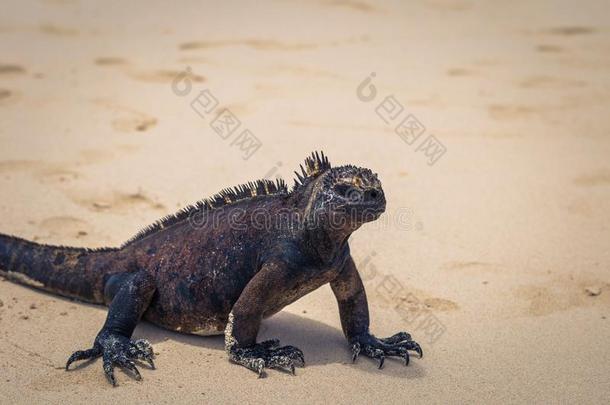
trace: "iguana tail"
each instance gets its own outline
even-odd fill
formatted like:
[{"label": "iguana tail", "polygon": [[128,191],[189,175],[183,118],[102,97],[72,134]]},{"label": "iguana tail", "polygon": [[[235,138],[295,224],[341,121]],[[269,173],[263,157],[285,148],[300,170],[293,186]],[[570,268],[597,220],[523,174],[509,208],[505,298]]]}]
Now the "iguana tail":
[{"label": "iguana tail", "polygon": [[44,245],[11,236],[0,234],[0,275],[18,283],[63,296],[93,303],[103,303],[103,285],[104,273],[103,268],[94,264],[105,261],[99,259],[114,249],[98,250]]}]

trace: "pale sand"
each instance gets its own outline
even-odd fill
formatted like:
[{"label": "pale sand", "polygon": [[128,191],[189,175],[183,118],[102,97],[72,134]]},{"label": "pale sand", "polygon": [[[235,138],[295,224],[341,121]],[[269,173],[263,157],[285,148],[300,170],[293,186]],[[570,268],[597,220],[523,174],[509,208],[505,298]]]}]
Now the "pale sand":
[{"label": "pale sand", "polygon": [[[156,371],[142,370],[144,381],[138,383],[119,371],[120,388],[112,389],[104,379],[99,361],[71,373],[61,370],[69,353],[88,346],[104,321],[106,309],[67,301],[4,281],[0,286],[0,403],[244,402],[433,403],[604,403],[610,395],[610,253],[610,120],[610,31],[608,2],[481,1],[441,0],[378,3],[357,1],[276,1],[261,5],[219,4],[172,6],[161,3],[49,1],[3,3],[0,24],[0,231],[45,242],[89,246],[117,245],[153,220],[230,185],[262,177],[281,162],[278,172],[286,179],[311,150],[324,149],[333,162],[364,165],[378,172],[389,200],[386,218],[407,218],[406,225],[391,221],[366,226],[354,236],[351,250],[366,272],[373,333],[383,337],[405,329],[424,345],[425,357],[406,366],[390,360],[381,372],[365,357],[353,365],[341,332],[336,304],[329,287],[321,288],[264,323],[261,339],[275,337],[303,349],[309,364],[294,377],[272,370],[265,380],[227,361],[221,337],[205,338],[175,334],[144,323],[135,334],[151,340],[158,354]],[[209,88],[264,144],[247,162],[235,145],[218,137],[188,103],[202,88]],[[407,145],[375,113],[375,105],[391,93],[447,147],[447,153],[432,167],[415,147]],[[418,320],[410,321],[392,308],[414,298],[447,330],[433,344]],[[170,78],[187,66],[192,67],[193,93],[183,98],[171,93]],[[356,97],[356,86],[373,71],[378,99],[367,104]],[[403,287],[397,294],[383,292],[393,281]]]}]

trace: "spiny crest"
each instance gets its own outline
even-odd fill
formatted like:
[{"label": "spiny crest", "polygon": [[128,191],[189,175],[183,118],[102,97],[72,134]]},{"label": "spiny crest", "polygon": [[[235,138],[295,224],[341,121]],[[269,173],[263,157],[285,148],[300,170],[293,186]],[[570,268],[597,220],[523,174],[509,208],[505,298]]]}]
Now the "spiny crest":
[{"label": "spiny crest", "polygon": [[241,201],[259,196],[271,195],[288,194],[288,189],[286,183],[281,178],[274,181],[263,179],[229,188],[225,188],[211,197],[199,201],[182,209],[176,213],[168,215],[138,232],[137,234],[122,245],[124,247],[134,242],[142,239],[158,231],[171,226],[183,220],[187,219],[196,212],[200,213],[209,211]]},{"label": "spiny crest", "polygon": [[348,179],[353,182],[358,183],[363,183],[369,185],[373,185],[379,183],[377,175],[367,168],[362,168],[351,165],[343,165],[345,166],[335,167],[324,180],[324,184],[327,186],[331,186],[336,183]]},{"label": "spiny crest", "polygon": [[300,164],[301,173],[295,171],[296,177],[294,187],[295,189],[307,184],[325,171],[331,168],[331,165],[328,159],[323,152],[318,153],[317,151],[312,153],[311,155],[305,159],[305,167]]}]

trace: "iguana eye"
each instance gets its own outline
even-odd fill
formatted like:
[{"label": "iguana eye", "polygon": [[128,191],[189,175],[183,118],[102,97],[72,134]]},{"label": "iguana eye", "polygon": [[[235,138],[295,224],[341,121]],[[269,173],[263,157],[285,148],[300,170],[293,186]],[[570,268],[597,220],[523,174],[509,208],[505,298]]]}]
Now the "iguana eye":
[{"label": "iguana eye", "polygon": [[334,191],[339,195],[343,197],[347,197],[353,189],[350,185],[344,184],[339,184],[334,187]]},{"label": "iguana eye", "polygon": [[349,184],[339,184],[334,187],[335,193],[342,197],[350,202],[355,203],[362,201],[363,197],[363,193],[355,187]]}]

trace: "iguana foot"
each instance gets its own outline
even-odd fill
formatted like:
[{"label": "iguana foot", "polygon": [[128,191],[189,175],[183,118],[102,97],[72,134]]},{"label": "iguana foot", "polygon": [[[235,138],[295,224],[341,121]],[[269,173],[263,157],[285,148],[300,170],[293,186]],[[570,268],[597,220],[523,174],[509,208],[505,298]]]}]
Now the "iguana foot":
[{"label": "iguana foot", "polygon": [[78,360],[93,359],[101,356],[103,359],[103,369],[109,381],[116,387],[117,383],[114,374],[114,367],[117,365],[131,372],[136,380],[141,380],[142,378],[133,360],[139,360],[147,362],[152,369],[156,368],[153,361],[154,355],[152,347],[149,342],[143,339],[133,340],[127,337],[114,333],[102,331],[95,340],[93,348],[82,351],[77,351],[71,355],[66,364],[66,371],[72,363]]},{"label": "iguana foot", "polygon": [[305,363],[303,352],[299,349],[293,346],[285,346],[279,347],[279,339],[272,339],[244,348],[233,348],[229,349],[229,357],[231,361],[244,366],[258,374],[259,378],[265,376],[264,369],[268,368],[280,369],[285,371],[289,371],[294,375],[296,366],[304,367]]},{"label": "iguana foot", "polygon": [[405,332],[400,332],[390,337],[379,339],[372,335],[367,333],[356,337],[350,340],[353,355],[352,359],[354,363],[361,352],[371,358],[379,360],[379,364],[378,368],[382,368],[386,356],[394,356],[403,358],[405,362],[405,366],[409,364],[410,359],[409,350],[418,353],[419,357],[423,358],[423,352],[419,344],[411,339],[411,335]]}]

